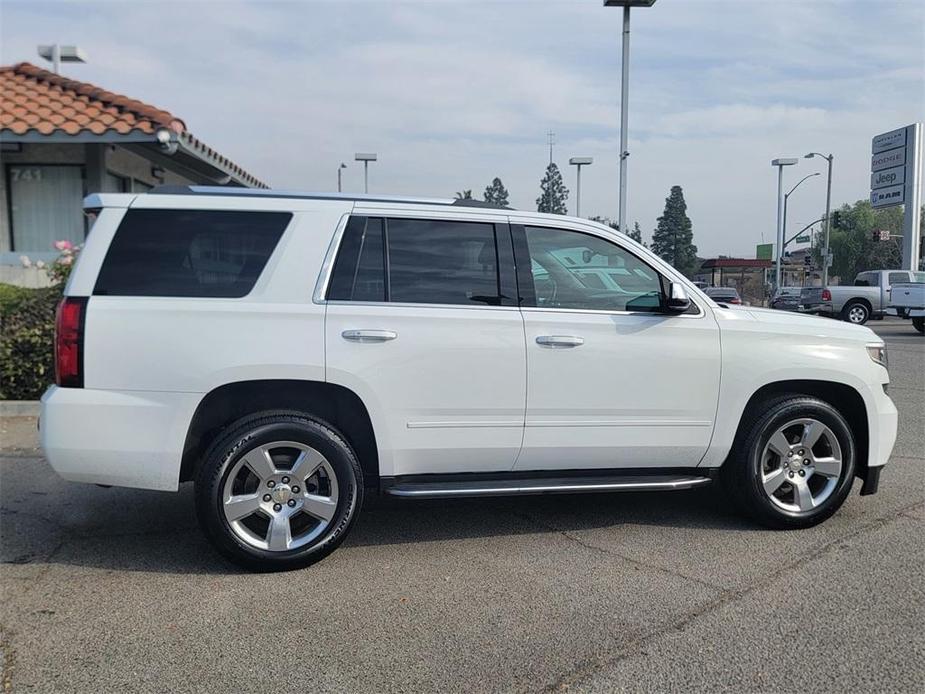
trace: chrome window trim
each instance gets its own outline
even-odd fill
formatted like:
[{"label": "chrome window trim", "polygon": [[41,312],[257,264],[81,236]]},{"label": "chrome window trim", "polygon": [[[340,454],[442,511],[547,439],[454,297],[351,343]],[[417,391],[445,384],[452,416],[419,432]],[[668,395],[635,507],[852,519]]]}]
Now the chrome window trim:
[{"label": "chrome window trim", "polygon": [[348,221],[355,211],[351,210],[343,215],[340,220],[330,243],[321,267],[313,295],[313,303],[321,305],[327,303],[325,298],[333,269],[334,261],[337,255]]},{"label": "chrome window trim", "polygon": [[333,305],[361,306],[378,307],[398,307],[422,309],[453,309],[476,310],[493,310],[516,311],[521,309],[517,306],[499,306],[475,304],[450,304],[428,303],[385,302],[333,300],[327,300],[321,303]]},{"label": "chrome window trim", "polygon": [[698,308],[698,313],[694,314],[674,313],[663,311],[626,311],[610,310],[543,307],[520,307],[523,312],[546,312],[603,315],[638,316],[683,318],[690,319],[697,319],[705,317],[705,311],[697,304],[692,301],[692,304]]}]

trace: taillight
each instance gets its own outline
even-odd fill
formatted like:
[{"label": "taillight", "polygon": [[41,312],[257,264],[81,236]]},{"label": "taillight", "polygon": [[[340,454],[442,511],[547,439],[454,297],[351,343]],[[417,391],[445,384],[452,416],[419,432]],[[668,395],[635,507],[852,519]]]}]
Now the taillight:
[{"label": "taillight", "polygon": [[84,326],[87,301],[87,297],[65,297],[59,304],[56,315],[55,336],[55,360],[56,380],[57,386],[83,388],[83,358]]},{"label": "taillight", "polygon": [[733,304],[737,304],[737,305],[742,303],[740,298],[734,298],[730,299],[729,303]]},{"label": "taillight", "polygon": [[832,297],[831,292],[827,289],[823,289],[822,294],[822,300],[825,301],[831,301]]}]

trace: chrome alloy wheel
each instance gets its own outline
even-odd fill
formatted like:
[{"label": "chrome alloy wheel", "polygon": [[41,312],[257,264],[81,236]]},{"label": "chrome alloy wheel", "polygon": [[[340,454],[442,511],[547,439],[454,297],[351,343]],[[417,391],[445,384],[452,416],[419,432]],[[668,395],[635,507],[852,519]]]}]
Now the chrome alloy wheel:
[{"label": "chrome alloy wheel", "polygon": [[847,316],[850,323],[859,324],[863,324],[867,319],[867,310],[862,306],[856,304],[849,309]]},{"label": "chrome alloy wheel", "polygon": [[320,452],[302,443],[290,441],[279,441],[258,446],[248,451],[234,464],[223,485],[222,504],[225,518],[237,538],[248,545],[259,549],[281,552],[297,549],[315,540],[325,532],[335,514],[339,495],[336,475],[332,466]]},{"label": "chrome alloy wheel", "polygon": [[806,512],[818,507],[830,497],[837,487],[843,468],[843,461],[841,447],[833,431],[820,421],[810,418],[800,418],[789,422],[781,427],[771,436],[762,453],[761,482],[766,494],[775,505],[788,512]]}]

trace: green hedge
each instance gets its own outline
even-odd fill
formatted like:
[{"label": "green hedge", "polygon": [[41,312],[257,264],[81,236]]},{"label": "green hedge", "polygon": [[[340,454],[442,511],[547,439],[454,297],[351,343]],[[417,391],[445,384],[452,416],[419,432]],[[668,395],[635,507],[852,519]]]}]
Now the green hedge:
[{"label": "green hedge", "polygon": [[54,380],[54,331],[55,311],[62,294],[62,285],[39,289],[28,289],[0,283],[0,399],[13,400],[36,400]]}]

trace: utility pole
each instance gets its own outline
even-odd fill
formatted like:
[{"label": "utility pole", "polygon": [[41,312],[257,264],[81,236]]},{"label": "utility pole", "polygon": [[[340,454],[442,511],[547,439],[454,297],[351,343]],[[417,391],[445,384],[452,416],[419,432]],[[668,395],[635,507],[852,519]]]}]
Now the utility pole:
[{"label": "utility pole", "polygon": [[553,164],[553,146],[556,142],[556,134],[551,130],[547,132],[547,141],[549,149],[549,164]]}]

